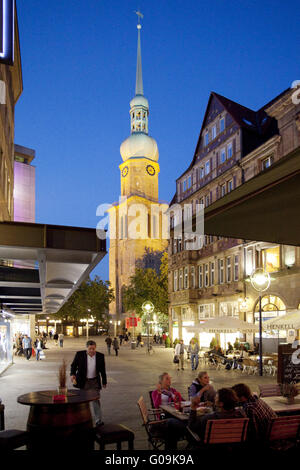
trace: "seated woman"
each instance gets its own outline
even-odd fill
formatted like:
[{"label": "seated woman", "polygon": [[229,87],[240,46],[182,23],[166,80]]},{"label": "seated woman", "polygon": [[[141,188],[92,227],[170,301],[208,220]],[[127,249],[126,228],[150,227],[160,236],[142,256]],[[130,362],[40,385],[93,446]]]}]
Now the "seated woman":
[{"label": "seated woman", "polygon": [[157,389],[152,392],[152,398],[153,404],[155,408],[159,408],[162,405],[166,405],[174,401],[175,394],[177,391],[175,388],[171,387],[171,379],[170,375],[166,372],[165,372],[159,376],[159,381],[157,385]]},{"label": "seated woman", "polygon": [[200,397],[200,402],[204,402],[209,401],[213,403],[214,403],[216,394],[216,392],[212,385],[210,385],[210,379],[206,371],[203,371],[198,374],[198,377],[194,380],[189,388],[189,397],[192,398],[196,396]]},{"label": "seated woman", "polygon": [[206,425],[208,420],[240,418],[245,417],[245,414],[240,410],[235,408],[238,404],[238,398],[236,394],[232,389],[227,388],[223,388],[217,391],[215,403],[217,411],[203,416],[197,416],[197,408],[200,402],[200,397],[195,396],[192,400],[191,409],[188,425],[191,430],[198,434],[203,441],[205,435],[205,431]]},{"label": "seated woman", "polygon": [[[162,405],[166,405],[174,401],[177,391],[175,388],[171,387],[171,379],[170,375],[166,372],[165,372],[159,376],[159,381],[156,389],[152,393],[152,399],[154,407],[158,408]],[[187,422],[174,418],[169,418],[166,420],[164,420],[165,432],[165,449],[168,450],[176,449],[178,440],[184,437]],[[160,426],[159,422],[153,426]]]}]

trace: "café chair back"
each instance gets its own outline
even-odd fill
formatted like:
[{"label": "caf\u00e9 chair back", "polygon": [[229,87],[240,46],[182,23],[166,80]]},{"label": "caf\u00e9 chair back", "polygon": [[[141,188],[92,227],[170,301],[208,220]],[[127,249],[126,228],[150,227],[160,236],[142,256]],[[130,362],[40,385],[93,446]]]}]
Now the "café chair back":
[{"label": "caf\u00e9 chair back", "polygon": [[163,420],[157,419],[157,409],[147,409],[147,407],[143,396],[141,396],[138,401],[137,404],[141,414],[143,425],[145,428],[148,438],[148,444],[154,449],[159,450],[160,447],[165,444],[166,430],[166,426],[167,420],[165,419]]},{"label": "caf\u00e9 chair back", "polygon": [[249,418],[236,418],[234,419],[227,419],[211,420],[207,421],[206,427],[205,431],[204,444],[231,444],[244,443],[246,439]]},{"label": "caf\u00e9 chair back", "polygon": [[127,427],[121,424],[110,423],[105,425],[99,426],[95,429],[95,440],[99,445],[100,450],[105,450],[105,446],[109,444],[116,444],[118,450],[122,450],[122,442],[128,442],[128,450],[134,450],[134,439],[135,435],[133,431]]},{"label": "caf\u00e9 chair back", "polygon": [[260,397],[264,397],[281,396],[281,392],[280,385],[278,384],[259,384],[259,395]]},{"label": "caf\u00e9 chair back", "polygon": [[4,405],[0,403],[0,431],[3,431],[5,428],[5,418],[4,411],[5,407]]},{"label": "caf\u00e9 chair back", "polygon": [[0,431],[0,453],[14,450],[27,445],[29,441],[29,433],[25,431],[17,430],[14,429],[10,430],[6,430]]},{"label": "caf\u00e9 chair back", "polygon": [[300,438],[300,415],[293,415],[289,416],[284,416],[278,417],[273,419],[269,427],[267,438],[268,443],[273,447],[273,444],[276,443],[276,449],[280,451],[281,450],[285,450],[294,445],[296,445]]}]

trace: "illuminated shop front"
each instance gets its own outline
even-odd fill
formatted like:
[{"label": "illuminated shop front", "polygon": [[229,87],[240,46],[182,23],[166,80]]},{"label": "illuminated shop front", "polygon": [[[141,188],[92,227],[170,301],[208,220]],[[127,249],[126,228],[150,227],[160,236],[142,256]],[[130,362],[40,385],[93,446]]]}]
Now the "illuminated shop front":
[{"label": "illuminated shop front", "polygon": [[[270,320],[275,318],[286,314],[286,307],[283,301],[278,296],[272,295],[266,295],[262,297],[262,321]],[[264,348],[270,352],[277,350],[277,346],[280,341],[282,343],[286,341],[287,335],[286,330],[272,331],[263,331],[262,335]],[[259,320],[259,306],[258,301],[255,307],[254,318],[255,323],[258,324]],[[258,341],[258,333],[255,336],[257,343]]]},{"label": "illuminated shop front", "polygon": [[12,362],[12,341],[11,328],[11,324],[10,320],[4,317],[0,314],[0,375]]}]

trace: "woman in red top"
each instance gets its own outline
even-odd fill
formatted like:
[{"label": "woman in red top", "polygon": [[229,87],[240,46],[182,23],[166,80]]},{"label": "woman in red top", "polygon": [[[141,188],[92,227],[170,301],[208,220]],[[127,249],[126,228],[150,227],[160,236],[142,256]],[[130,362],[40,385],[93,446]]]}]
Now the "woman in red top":
[{"label": "woman in red top", "polygon": [[177,392],[178,393],[175,388],[171,387],[171,379],[170,375],[166,372],[165,372],[159,376],[159,383],[157,384],[157,388],[152,393],[152,397],[153,403],[155,408],[159,408],[162,405],[166,405],[171,402],[174,401],[175,393]]}]

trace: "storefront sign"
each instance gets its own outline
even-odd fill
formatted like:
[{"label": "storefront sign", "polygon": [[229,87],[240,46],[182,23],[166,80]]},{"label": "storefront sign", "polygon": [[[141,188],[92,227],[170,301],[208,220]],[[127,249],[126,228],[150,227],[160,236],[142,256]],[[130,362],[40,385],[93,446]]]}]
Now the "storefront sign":
[{"label": "storefront sign", "polygon": [[300,382],[300,346],[296,340],[293,344],[283,344],[279,345],[278,350],[278,383],[291,383],[291,384]]},{"label": "storefront sign", "polygon": [[13,65],[14,59],[14,10],[15,0],[0,0],[0,63],[8,64],[9,65]]}]

